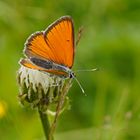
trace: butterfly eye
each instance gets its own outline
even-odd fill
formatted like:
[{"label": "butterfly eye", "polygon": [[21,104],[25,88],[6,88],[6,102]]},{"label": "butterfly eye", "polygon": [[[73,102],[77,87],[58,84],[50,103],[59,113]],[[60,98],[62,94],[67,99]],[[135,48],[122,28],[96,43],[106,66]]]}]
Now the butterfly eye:
[{"label": "butterfly eye", "polygon": [[72,72],[70,72],[69,77],[69,78],[73,78],[77,76]]}]

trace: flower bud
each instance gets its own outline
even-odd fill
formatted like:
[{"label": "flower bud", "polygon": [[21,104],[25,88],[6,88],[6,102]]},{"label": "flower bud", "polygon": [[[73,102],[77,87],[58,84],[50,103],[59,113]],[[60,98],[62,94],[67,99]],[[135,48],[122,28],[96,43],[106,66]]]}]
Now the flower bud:
[{"label": "flower bud", "polygon": [[60,76],[53,75],[49,73],[45,72],[41,72],[37,70],[27,68],[23,66],[22,65],[18,71],[18,81],[20,88],[19,100],[22,105],[27,106],[31,106],[29,107],[34,108],[38,107],[40,111],[46,111],[47,109],[52,110],[59,100],[61,100],[60,98],[60,94],[64,92],[65,92],[64,95],[65,95],[64,100],[65,102],[66,96],[68,91],[71,86],[71,82],[72,80],[68,78],[67,79],[59,77]]}]

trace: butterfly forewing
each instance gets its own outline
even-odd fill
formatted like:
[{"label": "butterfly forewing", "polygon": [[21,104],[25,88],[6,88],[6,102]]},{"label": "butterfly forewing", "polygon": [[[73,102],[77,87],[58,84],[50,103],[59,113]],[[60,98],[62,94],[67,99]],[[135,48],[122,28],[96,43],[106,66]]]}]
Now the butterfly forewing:
[{"label": "butterfly forewing", "polygon": [[58,64],[61,64],[66,66],[70,68],[71,68],[73,64],[74,54],[74,36],[73,23],[71,18],[69,17],[63,17],[57,21],[49,27],[48,28],[45,33],[45,38],[48,45],[48,46],[52,46],[49,48],[53,51],[51,52],[55,52],[56,59]]},{"label": "butterfly forewing", "polygon": [[26,54],[28,58],[34,57],[38,57],[44,59],[50,59],[55,60],[55,58],[54,54],[46,43],[45,39],[44,41],[44,36],[43,32],[38,32],[34,34],[27,40],[27,41],[25,45],[24,53]]},{"label": "butterfly forewing", "polygon": [[56,21],[47,28],[45,32],[40,32],[36,33],[30,37],[27,41],[25,45],[25,49],[24,51],[26,55],[29,59],[32,57],[36,57],[42,59],[48,60],[57,63],[55,64],[63,65],[67,67],[71,68],[73,64],[74,54],[74,34],[73,23],[72,19],[68,16],[63,16],[65,17],[62,17]]}]

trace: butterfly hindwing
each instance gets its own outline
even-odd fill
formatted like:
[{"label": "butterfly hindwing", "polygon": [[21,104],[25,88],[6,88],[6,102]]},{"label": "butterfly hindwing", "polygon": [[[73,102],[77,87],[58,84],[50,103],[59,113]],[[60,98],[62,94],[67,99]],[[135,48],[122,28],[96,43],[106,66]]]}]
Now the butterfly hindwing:
[{"label": "butterfly hindwing", "polygon": [[64,71],[53,69],[49,68],[51,69],[46,69],[38,66],[34,64],[28,59],[21,59],[19,63],[24,66],[28,68],[41,71],[51,73],[49,74],[54,74],[59,76],[62,77],[68,77],[68,73]]}]

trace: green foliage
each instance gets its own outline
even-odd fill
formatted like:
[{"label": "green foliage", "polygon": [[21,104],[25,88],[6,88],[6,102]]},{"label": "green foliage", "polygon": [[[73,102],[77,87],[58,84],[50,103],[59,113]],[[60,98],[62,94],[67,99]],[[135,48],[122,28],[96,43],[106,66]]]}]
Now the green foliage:
[{"label": "green foliage", "polygon": [[77,0],[58,1],[52,0],[48,1],[26,0],[28,1],[17,0],[13,1],[9,0],[0,0],[0,72],[0,140],[29,140],[42,139],[43,134],[40,121],[38,119],[36,111],[21,107],[18,102],[17,97],[19,92],[16,80],[16,72],[19,67],[18,62],[22,56],[22,51],[26,40],[29,35],[37,31],[43,30],[52,22],[61,16],[66,15],[71,15],[75,22],[75,31],[77,32],[79,26],[84,26],[84,32],[79,44],[76,48],[75,63],[73,69],[99,68],[100,70],[96,72],[77,73],[77,77],[82,84],[86,92],[87,96],[84,96],[75,81],[69,93],[71,101],[71,109],[65,112],[60,118],[57,128],[56,139],[67,140],[75,139],[82,140],[139,140],[140,136],[139,129],[140,131],[140,93],[139,95],[140,87],[140,38],[140,20],[139,16],[140,10],[139,8],[140,4],[139,0],[113,0],[87,0],[75,1]]}]

